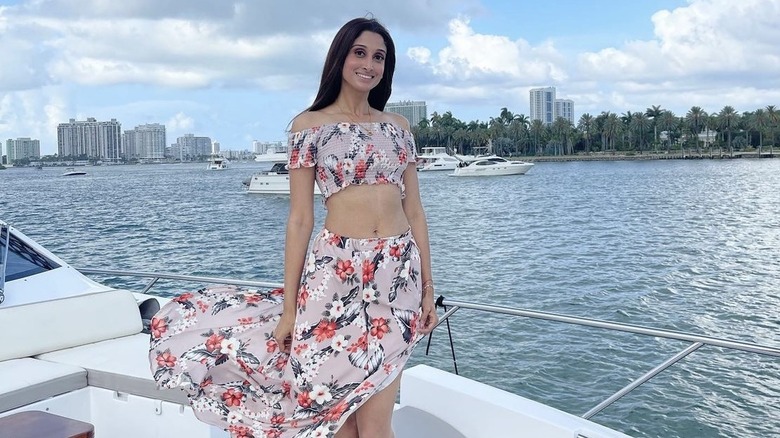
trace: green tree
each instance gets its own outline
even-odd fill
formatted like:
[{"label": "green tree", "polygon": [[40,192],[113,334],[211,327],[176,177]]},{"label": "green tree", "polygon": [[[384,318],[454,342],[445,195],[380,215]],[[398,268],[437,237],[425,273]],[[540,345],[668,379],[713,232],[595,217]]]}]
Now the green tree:
[{"label": "green tree", "polygon": [[652,120],[652,124],[654,135],[654,151],[657,147],[658,143],[658,122],[660,118],[664,112],[660,105],[652,105],[651,107],[647,108],[644,115]]}]

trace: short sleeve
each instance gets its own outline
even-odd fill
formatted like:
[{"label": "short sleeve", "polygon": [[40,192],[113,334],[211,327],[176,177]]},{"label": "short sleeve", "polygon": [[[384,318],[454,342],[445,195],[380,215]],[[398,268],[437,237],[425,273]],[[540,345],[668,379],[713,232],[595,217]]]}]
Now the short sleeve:
[{"label": "short sleeve", "polygon": [[318,130],[313,128],[295,132],[288,133],[288,169],[294,169],[304,167],[313,167],[316,163],[316,154],[317,152],[316,141]]},{"label": "short sleeve", "polygon": [[411,132],[407,132],[405,142],[406,140],[407,156],[407,162],[411,163],[416,162],[417,158],[416,146],[414,138]]}]

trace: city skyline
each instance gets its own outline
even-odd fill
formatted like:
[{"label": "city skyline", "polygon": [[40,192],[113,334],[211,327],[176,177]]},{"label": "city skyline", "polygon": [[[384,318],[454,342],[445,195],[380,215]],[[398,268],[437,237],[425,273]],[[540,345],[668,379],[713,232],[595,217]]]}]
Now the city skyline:
[{"label": "city skyline", "polygon": [[150,0],[138,0],[131,5],[101,0],[85,0],[77,10],[64,0],[2,0],[0,16],[0,139],[27,137],[40,139],[42,155],[56,153],[56,125],[71,118],[120,119],[125,126],[164,123],[170,139],[190,132],[209,136],[225,149],[251,149],[252,141],[283,142],[291,119],[313,101],[327,48],[338,27],[350,18],[371,13],[388,27],[396,43],[398,61],[391,101],[427,101],[427,113],[451,111],[458,119],[487,121],[505,107],[513,112],[529,115],[529,89],[550,86],[575,103],[575,120],[583,113],[642,111],[655,104],[681,115],[694,105],[714,113],[727,104],[742,112],[780,103],[780,50],[775,43],[780,32],[773,23],[780,21],[780,0],[667,0],[626,2],[606,0],[597,3],[562,0],[554,3],[499,0],[450,0],[382,2],[378,0],[328,3],[304,1],[294,8],[264,1],[196,2],[172,1],[161,5]]}]

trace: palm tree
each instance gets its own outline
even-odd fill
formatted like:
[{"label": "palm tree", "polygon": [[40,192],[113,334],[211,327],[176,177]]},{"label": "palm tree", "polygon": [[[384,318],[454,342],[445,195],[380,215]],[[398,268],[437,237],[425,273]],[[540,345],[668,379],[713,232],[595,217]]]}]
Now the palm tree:
[{"label": "palm tree", "polygon": [[774,147],[775,134],[780,124],[780,113],[775,107],[775,105],[768,105],[766,108],[767,120],[768,118],[769,132],[771,137],[770,150],[770,156],[773,156],[773,145]]},{"label": "palm tree", "polygon": [[646,109],[645,116],[646,116],[652,119],[652,124],[654,132],[654,151],[657,147],[658,141],[658,121],[664,111],[660,105],[653,105]]},{"label": "palm tree", "polygon": [[602,141],[607,150],[612,150],[614,155],[615,148],[615,139],[621,134],[622,128],[622,124],[616,113],[605,112],[605,119],[602,128]]},{"label": "palm tree", "polygon": [[[759,108],[755,112],[750,115],[748,119],[748,123],[749,129],[757,131],[759,135],[758,156],[760,159],[763,146],[763,137],[764,133],[769,126],[769,122],[767,114],[764,110]],[[750,114],[746,112],[742,115]]]},{"label": "palm tree", "polygon": [[678,124],[679,120],[672,111],[665,110],[660,116],[658,121],[658,125],[662,131],[667,133],[667,154],[670,150],[674,135],[674,131]]},{"label": "palm tree", "polygon": [[730,152],[730,156],[734,157],[733,156],[732,139],[732,132],[737,126],[739,115],[732,106],[726,105],[718,114],[719,124],[723,129],[728,138],[727,143]]},{"label": "palm tree", "polygon": [[703,109],[697,106],[693,106],[688,112],[685,117],[686,126],[691,138],[695,141],[695,145],[698,154],[699,150],[699,134],[704,124],[707,114]]},{"label": "palm tree", "polygon": [[642,153],[643,149],[644,139],[644,135],[648,128],[649,122],[645,114],[636,111],[633,115],[629,123],[629,126],[631,130],[636,132],[638,139],[639,152]]},{"label": "palm tree", "polygon": [[542,142],[544,136],[545,126],[541,120],[536,119],[531,122],[530,131],[532,142],[534,146],[535,150],[535,155],[539,155],[540,151],[540,146]]},{"label": "palm tree", "polygon": [[594,120],[593,116],[588,113],[584,113],[580,118],[577,125],[577,129],[582,133],[585,138],[587,154],[590,155],[590,149],[591,135],[593,131],[594,125]]}]

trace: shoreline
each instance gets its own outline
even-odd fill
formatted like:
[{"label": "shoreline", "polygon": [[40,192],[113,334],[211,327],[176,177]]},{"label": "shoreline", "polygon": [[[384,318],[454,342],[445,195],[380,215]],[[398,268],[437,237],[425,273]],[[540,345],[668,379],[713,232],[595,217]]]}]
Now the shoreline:
[{"label": "shoreline", "polygon": [[557,162],[580,161],[625,161],[648,160],[701,160],[705,159],[720,160],[743,159],[763,159],[780,158],[780,154],[776,153],[762,152],[760,156],[757,152],[736,152],[732,154],[688,153],[673,153],[669,154],[663,153],[631,154],[608,153],[598,152],[599,153],[552,156],[514,156],[507,158],[513,160],[519,160],[529,162]]}]

